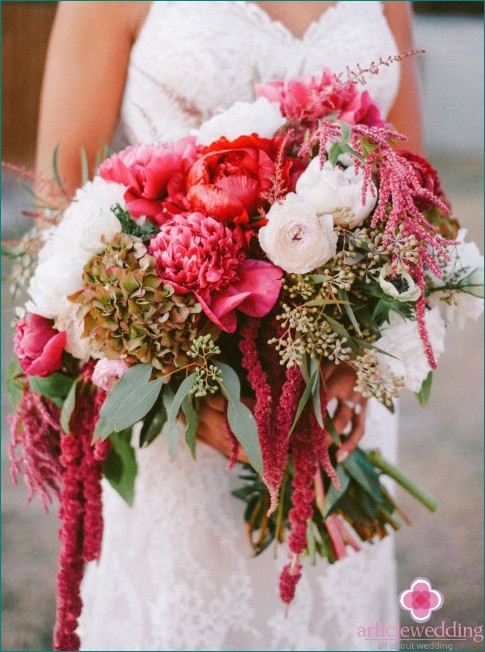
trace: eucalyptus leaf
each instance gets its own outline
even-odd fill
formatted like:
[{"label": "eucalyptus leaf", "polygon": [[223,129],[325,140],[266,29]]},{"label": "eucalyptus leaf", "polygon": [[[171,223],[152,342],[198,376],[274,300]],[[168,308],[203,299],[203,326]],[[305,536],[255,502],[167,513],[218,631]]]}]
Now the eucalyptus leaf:
[{"label": "eucalyptus leaf", "polygon": [[105,477],[124,500],[131,506],[134,499],[134,485],[137,472],[137,464],[134,450],[131,444],[132,428],[112,434],[110,438],[111,445],[111,449],[107,457],[103,462],[102,466]]},{"label": "eucalyptus leaf", "polygon": [[182,408],[186,421],[185,439],[193,457],[195,460],[196,454],[196,433],[199,419],[197,410],[194,407],[189,396],[186,396],[182,404]]},{"label": "eucalyptus leaf", "polygon": [[63,404],[60,415],[60,423],[64,433],[69,434],[70,432],[70,423],[71,417],[75,407],[77,394],[80,386],[80,380],[76,380],[72,385],[66,398]]},{"label": "eucalyptus leaf", "polygon": [[240,401],[240,381],[235,371],[227,364],[218,361],[214,363],[222,371],[222,391],[228,400],[227,415],[229,424],[234,434],[243,448],[253,468],[261,475],[263,471],[263,463],[256,422],[253,413]]},{"label": "eucalyptus leaf", "polygon": [[124,431],[145,417],[154,405],[160,393],[164,380],[160,378],[149,382],[152,371],[151,365],[145,364],[138,364],[127,370],[110,391],[100,411],[100,417],[94,433],[93,440],[105,439],[113,433]]},{"label": "eucalyptus leaf", "polygon": [[193,373],[186,377],[179,387],[173,398],[169,404],[165,403],[167,411],[167,422],[164,431],[164,435],[167,441],[170,459],[174,461],[176,457],[178,439],[180,432],[180,427],[178,421],[178,416],[183,402],[192,388],[196,380],[197,374]]},{"label": "eucalyptus leaf", "polygon": [[154,405],[150,411],[143,420],[143,425],[140,434],[140,448],[148,446],[161,432],[167,420],[167,413],[163,401],[163,397],[164,389],[163,389]]},{"label": "eucalyptus leaf", "polygon": [[357,334],[362,338],[362,333],[358,322],[352,309],[347,292],[342,288],[337,289],[337,296],[341,301],[345,311]]},{"label": "eucalyptus leaf", "polygon": [[34,392],[42,396],[50,398],[57,406],[62,407],[65,400],[68,395],[74,381],[73,378],[61,372],[56,372],[46,377],[34,376],[29,376],[28,378],[30,389]]}]

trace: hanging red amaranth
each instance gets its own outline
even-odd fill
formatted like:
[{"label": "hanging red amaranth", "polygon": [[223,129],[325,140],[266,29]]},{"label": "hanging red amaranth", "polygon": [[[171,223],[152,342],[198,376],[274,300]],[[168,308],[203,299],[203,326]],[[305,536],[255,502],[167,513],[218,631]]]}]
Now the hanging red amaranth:
[{"label": "hanging red amaranth", "polygon": [[[15,484],[23,467],[24,476],[28,489],[28,501],[32,500],[35,494],[39,494],[44,511],[48,511],[48,507],[52,502],[52,493],[59,498],[61,493],[62,475],[62,468],[60,460],[60,441],[59,408],[51,402],[30,390],[26,388],[14,414],[8,417],[12,432],[12,439],[9,445],[8,450],[11,466],[10,471],[12,480]],[[16,447],[21,447],[20,456],[16,456]]]},{"label": "hanging red amaranth", "polygon": [[104,444],[94,447],[91,442],[100,407],[104,399],[104,393],[91,387],[89,383],[91,377],[93,365],[88,363],[81,374],[82,384],[74,412],[71,419],[71,433],[61,436],[61,463],[63,468],[60,516],[62,525],[60,531],[61,548],[59,559],[56,622],[54,632],[54,650],[79,650],[80,640],[76,632],[82,607],[80,588],[83,575],[85,562],[99,558],[103,527],[101,493],[101,472],[99,459],[109,451],[109,445]]},{"label": "hanging red amaranth", "polygon": [[297,584],[301,576],[301,566],[299,558],[307,546],[307,524],[313,513],[313,503],[315,496],[314,479],[318,466],[312,441],[313,437],[310,426],[310,410],[308,405],[299,420],[291,440],[291,454],[295,472],[292,481],[293,490],[292,497],[292,507],[289,512],[290,530],[288,541],[290,553],[290,560],[284,567],[280,577],[280,596],[283,602],[287,604],[293,599]]}]

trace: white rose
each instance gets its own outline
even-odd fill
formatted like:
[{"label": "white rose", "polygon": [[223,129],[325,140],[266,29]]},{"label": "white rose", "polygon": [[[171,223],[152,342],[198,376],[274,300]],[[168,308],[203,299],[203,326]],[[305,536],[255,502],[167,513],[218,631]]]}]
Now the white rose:
[{"label": "white rose", "polygon": [[233,140],[243,135],[249,135],[255,133],[264,138],[271,138],[286,121],[281,112],[277,103],[273,103],[265,98],[260,98],[254,102],[236,102],[227,110],[214,116],[202,124],[198,131],[193,132],[198,138],[199,142],[203,145],[208,145],[222,137]]},{"label": "white rose", "polygon": [[[431,369],[430,369],[421,339],[419,334],[417,322],[408,320],[394,312],[390,312],[390,324],[382,326],[380,339],[376,341],[375,346],[391,355],[378,354],[381,367],[390,369],[394,374],[403,376],[406,387],[414,392],[418,392]],[[437,361],[444,350],[445,325],[438,308],[426,311],[425,319],[432,350]]]},{"label": "white rose", "polygon": [[317,216],[312,205],[294,193],[289,193],[282,202],[273,205],[267,215],[268,222],[259,232],[259,243],[271,261],[287,272],[301,274],[310,272],[323,265],[336,254],[337,237],[333,229],[333,220],[331,215]]},{"label": "white rose", "polygon": [[382,268],[379,277],[379,285],[384,292],[390,296],[401,302],[415,301],[421,296],[421,290],[404,267],[397,270],[395,275],[391,264],[385,264]]},{"label": "white rose", "polygon": [[428,305],[433,306],[440,305],[447,323],[457,322],[462,329],[467,319],[477,320],[483,314],[483,268],[484,260],[477,246],[474,242],[465,243],[467,231],[461,228],[457,237],[458,244],[449,246],[448,252],[451,258],[442,267],[443,274],[442,278],[437,278],[433,275],[428,275],[435,289],[448,285],[458,285],[459,289],[453,290],[433,291],[428,298]]},{"label": "white rose", "polygon": [[109,241],[117,232],[121,231],[121,224],[111,210],[116,203],[124,207],[123,196],[125,189],[122,185],[105,181],[98,176],[77,191],[74,199],[67,208],[60,223],[49,235],[39,254],[39,262],[29,285],[28,292],[32,300],[27,303],[27,310],[48,318],[54,318],[67,311],[70,305],[67,296],[82,289],[82,275],[84,266],[95,253],[100,253],[103,249],[102,237]]},{"label": "white rose", "polygon": [[321,169],[319,158],[315,157],[299,178],[296,185],[296,193],[311,203],[317,212],[333,215],[335,224],[351,229],[360,225],[369,215],[375,206],[377,199],[377,190],[373,182],[367,191],[364,205],[362,201],[362,192],[364,181],[364,176],[362,170],[356,170],[355,166],[351,165],[344,169],[335,167],[327,160]]}]

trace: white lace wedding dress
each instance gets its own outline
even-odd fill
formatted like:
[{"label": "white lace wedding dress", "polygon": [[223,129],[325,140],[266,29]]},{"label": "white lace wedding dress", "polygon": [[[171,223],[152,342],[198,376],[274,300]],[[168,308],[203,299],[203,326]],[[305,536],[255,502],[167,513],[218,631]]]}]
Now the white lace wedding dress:
[{"label": "white lace wedding dress", "polygon": [[[84,650],[346,650],[373,649],[373,643],[357,637],[357,627],[380,622],[391,624],[396,620],[393,543],[390,538],[330,566],[321,561],[314,568],[307,564],[287,618],[278,596],[278,573],[287,556],[282,548],[276,562],[270,550],[256,559],[251,558],[243,522],[243,504],[230,493],[239,484],[237,468],[226,473],[226,459],[200,442],[195,463],[181,441],[177,460],[170,464],[162,436],[146,449],[138,451],[139,470],[134,508],[129,508],[106,483],[104,490],[105,531],[101,560],[89,566],[82,590],[84,609],[79,630]],[[319,20],[311,24],[303,38],[295,38],[283,24],[273,21],[262,7],[246,2],[197,2],[153,2],[145,23],[132,52],[120,118],[120,130],[128,142],[166,140],[185,135],[190,128],[237,100],[251,100],[253,82],[320,72],[324,65],[338,72],[358,63],[364,66],[397,50],[379,2],[341,2],[328,9]],[[391,460],[395,456],[396,424],[391,415],[377,404],[370,405],[365,440],[366,447],[378,446]],[[386,115],[393,101],[399,81],[399,64],[395,64],[368,78],[368,89]]]}]

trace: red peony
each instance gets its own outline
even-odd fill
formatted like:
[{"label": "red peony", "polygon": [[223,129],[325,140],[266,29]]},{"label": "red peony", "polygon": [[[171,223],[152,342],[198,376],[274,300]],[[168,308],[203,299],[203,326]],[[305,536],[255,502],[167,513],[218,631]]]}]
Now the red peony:
[{"label": "red peony", "polygon": [[131,146],[107,159],[100,167],[99,174],[104,179],[122,184],[127,187],[124,198],[128,209],[133,217],[145,216],[159,225],[172,215],[188,208],[185,192],[185,184],[186,174],[195,159],[196,151],[196,138],[186,137],[172,143],[150,145],[142,144]]},{"label": "red peony", "polygon": [[277,154],[277,145],[271,140],[261,138],[254,134],[250,136],[242,136],[233,141],[229,141],[223,137],[205,149],[202,157],[193,164],[187,176],[187,195],[192,207],[225,222],[232,221],[239,223],[248,222],[250,215],[254,215],[264,203],[260,195],[271,187],[275,168],[273,161]]},{"label": "red peony", "polygon": [[[420,185],[432,193],[446,204],[450,205],[443,191],[437,170],[423,157],[413,152],[406,150],[400,150],[398,154],[410,162]],[[433,204],[421,198],[417,202],[421,204],[421,209],[431,208]]]},{"label": "red peony", "polygon": [[161,226],[160,231],[151,241],[149,250],[155,259],[159,276],[166,282],[172,285],[178,294],[193,292],[209,319],[225,331],[234,332],[236,328],[236,308],[249,316],[260,317],[266,315],[275,304],[281,288],[281,270],[270,263],[246,258],[246,236],[239,226],[232,229],[222,222],[199,212],[177,215]]},{"label": "red peony", "polygon": [[23,318],[18,321],[15,327],[15,332],[13,346],[14,353],[18,356],[20,365],[26,374],[46,377],[60,368],[62,363],[62,356],[66,340],[66,333],[55,330],[52,326],[52,321],[36,314],[27,313]]}]

